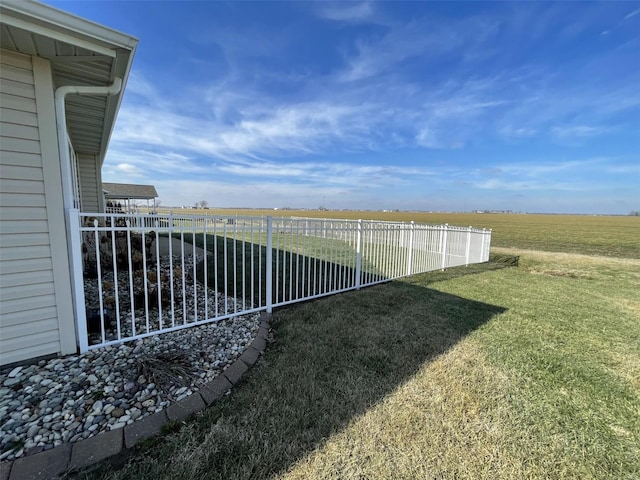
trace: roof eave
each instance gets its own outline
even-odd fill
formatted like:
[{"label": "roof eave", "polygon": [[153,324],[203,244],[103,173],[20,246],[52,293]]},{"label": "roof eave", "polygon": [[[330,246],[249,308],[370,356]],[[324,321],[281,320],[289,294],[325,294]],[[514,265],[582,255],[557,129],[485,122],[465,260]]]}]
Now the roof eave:
[{"label": "roof eave", "polygon": [[108,98],[105,114],[105,126],[109,127],[103,129],[103,135],[99,157],[101,168],[104,161],[110,140],[115,126],[115,122],[121,105],[131,68],[133,57],[133,50],[128,56],[124,73],[120,77],[122,80],[122,85],[120,93],[118,95]]},{"label": "roof eave", "polygon": [[120,93],[111,97],[107,97],[100,136],[101,140],[98,154],[102,165],[106,153],[126,86],[138,40],[134,37],[32,0],[3,0],[0,4],[0,11],[2,23],[31,31],[36,34],[41,35],[88,50],[112,59],[112,65],[109,83],[112,83],[115,77],[120,77],[123,83]]},{"label": "roof eave", "polygon": [[[62,41],[68,41],[68,36],[75,37],[79,42],[86,41],[98,47],[105,47],[111,50],[118,48],[124,48],[134,51],[138,42],[137,38],[74,15],[32,0],[3,0],[0,6],[2,10],[13,12],[16,19],[21,17],[59,34]],[[3,15],[2,22],[11,23],[11,18]]]}]

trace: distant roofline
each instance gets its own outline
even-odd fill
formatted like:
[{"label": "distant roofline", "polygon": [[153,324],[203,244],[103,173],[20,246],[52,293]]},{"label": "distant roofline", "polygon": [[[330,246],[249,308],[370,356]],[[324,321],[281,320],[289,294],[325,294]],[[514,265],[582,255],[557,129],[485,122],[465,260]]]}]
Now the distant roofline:
[{"label": "distant roofline", "polygon": [[127,184],[103,182],[102,185],[105,199],[110,200],[142,199],[150,200],[158,197],[158,195],[154,185],[131,184]]}]

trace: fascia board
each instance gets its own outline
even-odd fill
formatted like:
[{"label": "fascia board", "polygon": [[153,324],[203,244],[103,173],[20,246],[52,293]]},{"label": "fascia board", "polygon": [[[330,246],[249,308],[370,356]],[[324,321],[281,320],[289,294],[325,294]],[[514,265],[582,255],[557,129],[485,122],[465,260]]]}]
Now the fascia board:
[{"label": "fascia board", "polygon": [[0,6],[2,13],[2,22],[11,25],[28,30],[101,54],[112,57],[116,55],[111,51],[115,48],[122,48],[134,51],[139,39],[40,3],[29,0],[3,0]]}]

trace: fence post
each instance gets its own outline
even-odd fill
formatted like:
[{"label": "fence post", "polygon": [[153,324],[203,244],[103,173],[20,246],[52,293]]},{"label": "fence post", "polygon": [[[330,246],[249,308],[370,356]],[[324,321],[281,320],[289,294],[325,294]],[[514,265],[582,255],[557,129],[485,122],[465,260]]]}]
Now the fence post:
[{"label": "fence post", "polygon": [[468,266],[469,262],[470,253],[471,239],[471,232],[472,228],[470,225],[468,228],[467,239],[467,241],[465,257],[465,266]]},{"label": "fence post", "polygon": [[408,254],[407,267],[407,276],[410,276],[412,274],[413,254],[414,240],[414,236],[415,222],[411,220],[410,225],[408,248],[409,248]]},{"label": "fence post", "polygon": [[273,235],[272,216],[267,216],[267,235],[266,258],[266,301],[267,313],[272,313],[273,295],[273,254],[272,250],[273,240]]},{"label": "fence post", "polygon": [[360,289],[361,285],[361,280],[362,258],[362,220],[359,218],[357,226],[357,234],[356,257],[356,286],[355,284],[356,289]]},{"label": "fence post", "polygon": [[[82,257],[82,234],[80,226],[80,213],[78,209],[69,209],[67,213],[68,217],[70,235],[71,261],[71,269],[72,291],[74,302],[77,340],[80,353],[84,353],[88,351],[88,335],[86,319],[86,311],[84,291],[83,266]],[[96,251],[100,245],[96,244]]]},{"label": "fence post", "polygon": [[448,228],[448,224],[444,224],[443,226],[442,247],[442,259],[441,270],[444,271],[446,267],[446,262],[447,242]]},{"label": "fence post", "polygon": [[[489,260],[490,253],[490,249],[492,230],[490,229],[483,229],[482,250],[482,261],[485,262]],[[488,241],[486,243],[485,241],[485,237],[486,237]]]}]

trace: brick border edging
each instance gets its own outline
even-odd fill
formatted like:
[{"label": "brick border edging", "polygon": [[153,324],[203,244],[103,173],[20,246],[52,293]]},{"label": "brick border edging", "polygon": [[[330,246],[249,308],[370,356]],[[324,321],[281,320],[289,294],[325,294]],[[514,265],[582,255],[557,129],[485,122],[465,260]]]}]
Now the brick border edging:
[{"label": "brick border edging", "polygon": [[234,362],[218,376],[194,393],[162,410],[118,429],[105,432],[74,443],[65,443],[46,451],[14,460],[0,462],[0,480],[28,480],[50,479],[68,471],[84,468],[106,459],[134,446],[138,443],[159,433],[164,425],[172,421],[180,421],[202,410],[218,400],[229,391],[256,362],[267,346],[271,314],[262,311],[259,318],[260,325],[254,340]]}]

